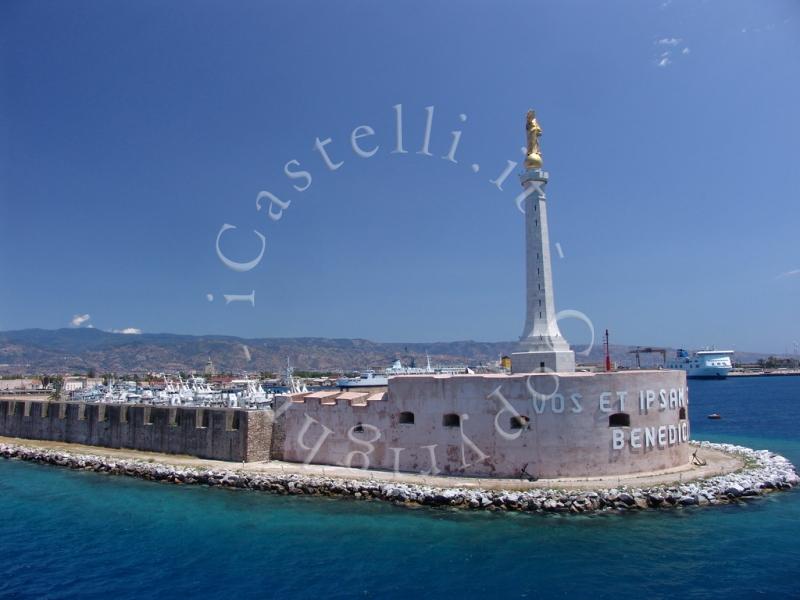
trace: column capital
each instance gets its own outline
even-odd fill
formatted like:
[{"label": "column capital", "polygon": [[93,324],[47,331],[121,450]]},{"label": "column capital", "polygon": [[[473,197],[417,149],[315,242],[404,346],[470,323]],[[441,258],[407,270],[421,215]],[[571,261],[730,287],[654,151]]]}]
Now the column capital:
[{"label": "column capital", "polygon": [[541,169],[528,169],[519,174],[521,184],[524,186],[530,182],[537,182],[546,183],[549,179],[549,173]]}]

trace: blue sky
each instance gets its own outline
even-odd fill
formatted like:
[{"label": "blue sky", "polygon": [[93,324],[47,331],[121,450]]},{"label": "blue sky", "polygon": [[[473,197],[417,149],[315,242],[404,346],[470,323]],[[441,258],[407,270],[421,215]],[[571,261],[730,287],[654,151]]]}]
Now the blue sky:
[{"label": "blue sky", "polygon": [[[744,350],[783,352],[800,338],[800,185],[797,178],[800,129],[800,5],[792,1],[660,1],[648,2],[194,2],[6,1],[0,6],[1,118],[0,241],[0,329],[67,327],[76,315],[90,315],[80,326],[162,332],[274,336],[364,337],[382,341],[505,340],[518,338],[524,321],[523,223],[513,201],[520,188],[513,173],[500,190],[491,183],[510,160],[521,161],[525,110],[534,107],[542,125],[552,241],[564,251],[553,253],[557,309],[581,310],[616,342],[698,347],[713,344]],[[249,272],[232,271],[219,260],[214,243],[224,223],[237,226],[222,235],[221,249],[232,261],[252,260],[266,239],[264,258]],[[255,207],[261,190],[291,203],[277,222]],[[376,133],[358,141],[373,157],[358,157],[349,144],[352,129],[365,124]],[[313,177],[310,188],[298,191],[307,180],[286,178],[283,165],[294,158]],[[404,154],[393,153],[397,104],[402,105]],[[326,149],[341,168],[329,171],[313,142],[332,138]],[[421,154],[428,105],[434,107],[429,156]],[[583,324],[564,322],[567,339],[585,339]],[[446,160],[454,130],[462,132],[454,162]],[[222,298],[255,291],[255,306]]]}]

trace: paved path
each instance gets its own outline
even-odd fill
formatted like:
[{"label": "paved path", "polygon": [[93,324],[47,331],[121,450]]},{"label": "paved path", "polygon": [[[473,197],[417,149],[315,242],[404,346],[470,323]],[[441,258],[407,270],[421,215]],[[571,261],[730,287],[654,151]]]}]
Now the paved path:
[{"label": "paved path", "polygon": [[250,473],[294,473],[305,476],[322,476],[335,478],[397,482],[428,486],[511,490],[542,489],[550,488],[561,489],[599,489],[626,486],[641,488],[663,484],[682,483],[732,472],[745,467],[741,458],[717,450],[700,449],[697,455],[708,463],[703,467],[689,465],[664,471],[644,473],[633,476],[556,479],[542,479],[532,482],[516,479],[503,479],[448,476],[426,476],[410,473],[403,473],[319,465],[307,465],[278,461],[238,463],[203,459],[189,456],[165,454],[127,449],[117,449],[59,442],[4,437],[0,436],[0,443],[11,444],[82,454],[89,454],[120,459],[133,459],[184,467],[244,471]]}]

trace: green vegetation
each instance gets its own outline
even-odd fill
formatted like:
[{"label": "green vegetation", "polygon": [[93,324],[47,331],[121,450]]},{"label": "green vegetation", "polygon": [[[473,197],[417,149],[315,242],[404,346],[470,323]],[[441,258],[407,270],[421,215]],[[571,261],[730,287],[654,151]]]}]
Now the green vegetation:
[{"label": "green vegetation", "polygon": [[63,386],[63,376],[57,375],[46,375],[41,378],[43,386],[46,387],[49,385],[53,385],[53,390],[50,396],[50,400],[58,400]]},{"label": "green vegetation", "polygon": [[304,378],[311,378],[334,377],[338,377],[338,373],[328,371],[324,372],[315,371],[295,370],[293,374],[297,377]]},{"label": "green vegetation", "polygon": [[759,359],[757,363],[759,367],[769,369],[777,369],[781,368],[794,369],[800,368],[800,360],[795,358],[779,358],[774,356],[770,356],[766,359]]}]

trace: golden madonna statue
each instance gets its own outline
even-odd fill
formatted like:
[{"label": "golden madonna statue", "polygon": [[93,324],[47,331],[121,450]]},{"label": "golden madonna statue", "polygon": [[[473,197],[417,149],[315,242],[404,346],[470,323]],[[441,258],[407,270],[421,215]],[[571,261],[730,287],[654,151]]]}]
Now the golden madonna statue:
[{"label": "golden madonna statue", "polygon": [[542,158],[539,138],[542,134],[542,130],[535,116],[535,111],[529,110],[526,117],[527,149],[525,162],[524,164],[526,169],[536,169],[542,167]]}]

